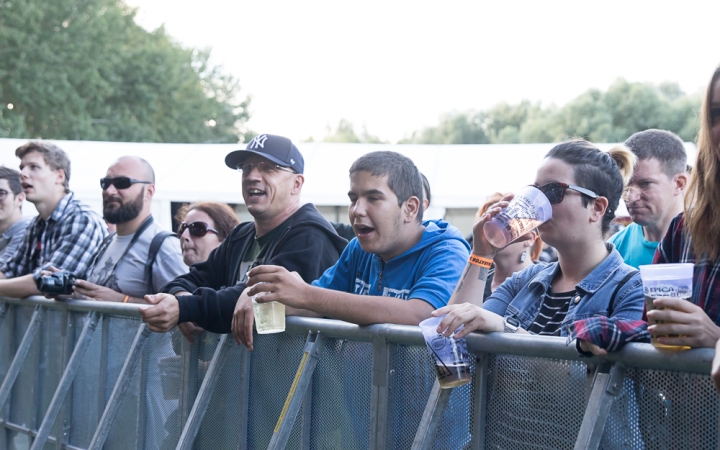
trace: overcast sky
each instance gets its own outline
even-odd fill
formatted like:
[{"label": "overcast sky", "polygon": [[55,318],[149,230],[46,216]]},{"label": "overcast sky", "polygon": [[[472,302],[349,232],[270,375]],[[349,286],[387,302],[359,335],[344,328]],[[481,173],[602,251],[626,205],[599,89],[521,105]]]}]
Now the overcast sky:
[{"label": "overcast sky", "polygon": [[678,81],[687,93],[703,89],[720,59],[717,51],[708,51],[717,39],[716,22],[720,14],[720,2],[606,1],[600,2],[422,1],[324,1],[126,0],[128,4],[139,7],[137,22],[151,31],[164,23],[167,32],[185,46],[213,48],[213,60],[239,79],[245,93],[252,96],[250,128],[258,132],[285,135],[295,140],[320,139],[343,117],[376,136],[394,142],[422,127],[435,124],[444,112],[483,109],[502,101],[514,103],[524,99],[562,105],[591,87],[605,89],[619,76],[631,81]]}]

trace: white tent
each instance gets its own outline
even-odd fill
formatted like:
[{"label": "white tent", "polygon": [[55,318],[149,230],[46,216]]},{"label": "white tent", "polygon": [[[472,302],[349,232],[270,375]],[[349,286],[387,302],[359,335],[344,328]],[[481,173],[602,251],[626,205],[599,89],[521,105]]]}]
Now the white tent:
[{"label": "white tent", "polygon": [[[537,167],[553,144],[463,145],[412,145],[301,143],[298,146],[305,159],[305,182],[302,201],[315,203],[330,220],[347,221],[344,210],[348,204],[348,170],[353,161],[363,154],[379,150],[393,150],[410,157],[429,180],[432,192],[432,208],[426,215],[434,218],[446,216],[465,233],[469,231],[474,211],[488,194],[498,191],[511,191],[534,181]],[[68,153],[72,163],[70,186],[82,200],[101,212],[101,194],[99,179],[104,176],[110,163],[121,155],[138,155],[149,161],[156,173],[156,192],[152,213],[163,227],[169,228],[171,221],[170,203],[200,200],[213,200],[236,204],[242,203],[240,174],[226,167],[224,163],[225,154],[233,150],[244,148],[243,144],[164,144],[75,141],[51,141]],[[19,161],[14,154],[15,149],[27,141],[15,139],[0,139],[0,164],[17,169]],[[687,143],[688,161],[695,162],[696,149],[692,143]],[[25,214],[36,214],[33,206],[27,204]],[[607,150],[613,144],[597,144],[600,149]]]}]

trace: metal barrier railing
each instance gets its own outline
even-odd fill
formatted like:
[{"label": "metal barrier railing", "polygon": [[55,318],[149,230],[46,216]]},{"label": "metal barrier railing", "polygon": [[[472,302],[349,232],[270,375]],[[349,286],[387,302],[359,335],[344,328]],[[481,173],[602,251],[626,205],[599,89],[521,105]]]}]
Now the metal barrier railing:
[{"label": "metal barrier railing", "polygon": [[581,358],[562,338],[472,333],[467,339],[472,358],[473,383],[450,390],[439,389],[419,328],[384,324],[362,327],[335,320],[288,317],[286,333],[256,336],[253,353],[235,344],[231,337],[204,333],[191,346],[179,333],[153,334],[139,321],[137,306],[97,301],[57,301],[35,298],[0,300],[0,449],[226,449],[338,449],[625,448],[666,449],[689,448],[718,448],[719,401],[708,375],[713,354],[711,348],[665,354],[646,344],[632,344],[605,358]]}]

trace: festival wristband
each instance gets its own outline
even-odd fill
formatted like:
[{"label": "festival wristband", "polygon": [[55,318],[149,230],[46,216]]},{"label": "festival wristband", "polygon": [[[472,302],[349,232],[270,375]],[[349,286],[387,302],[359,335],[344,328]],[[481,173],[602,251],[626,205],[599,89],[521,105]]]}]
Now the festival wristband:
[{"label": "festival wristband", "polygon": [[488,269],[491,268],[493,261],[494,260],[470,254],[469,263],[473,265]]},{"label": "festival wristband", "polygon": [[129,295],[125,295],[124,300],[123,298],[123,303],[127,303],[130,297]]}]

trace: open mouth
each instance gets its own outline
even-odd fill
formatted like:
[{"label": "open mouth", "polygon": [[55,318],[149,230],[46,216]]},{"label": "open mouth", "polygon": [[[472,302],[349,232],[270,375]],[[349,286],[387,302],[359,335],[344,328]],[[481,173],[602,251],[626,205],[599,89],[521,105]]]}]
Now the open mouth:
[{"label": "open mouth", "polygon": [[375,230],[376,229],[365,225],[354,225],[353,228],[357,237],[360,238],[366,238],[370,236]]},{"label": "open mouth", "polygon": [[32,188],[33,186],[31,184],[24,182],[21,183],[23,190],[27,190]]},{"label": "open mouth", "polygon": [[254,188],[250,188],[246,190],[249,198],[258,198],[265,195],[266,193],[265,191],[258,189]]}]

